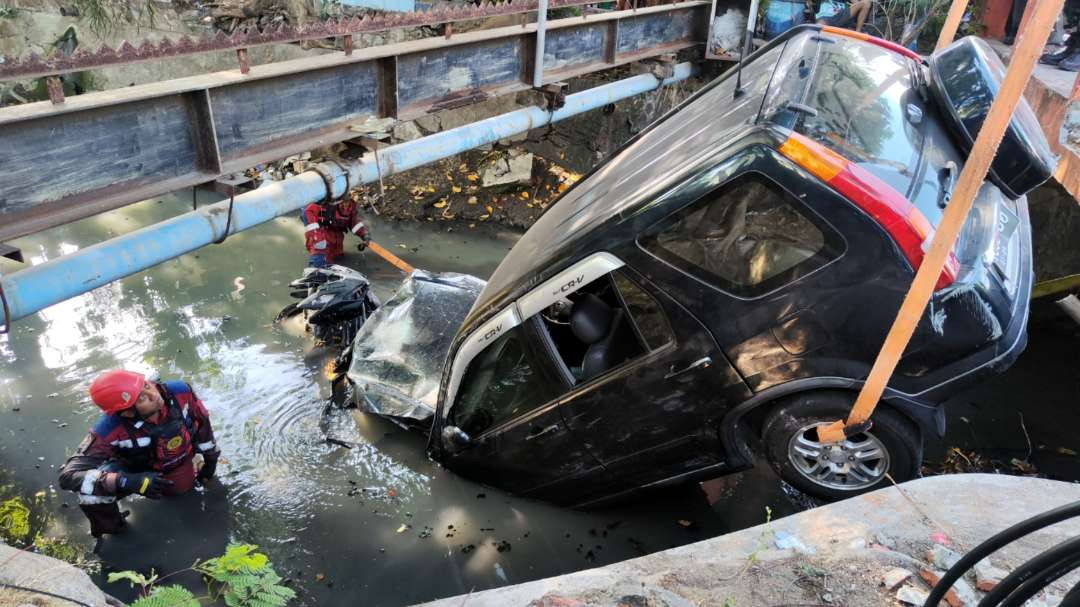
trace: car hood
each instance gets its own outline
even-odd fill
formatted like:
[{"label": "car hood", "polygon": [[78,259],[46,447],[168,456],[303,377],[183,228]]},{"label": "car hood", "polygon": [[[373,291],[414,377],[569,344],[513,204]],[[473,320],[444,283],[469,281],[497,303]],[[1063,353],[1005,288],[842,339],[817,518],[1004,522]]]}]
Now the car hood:
[{"label": "car hood", "polygon": [[455,335],[485,284],[483,280],[470,275],[450,273],[430,273],[415,269],[392,297],[368,318],[355,337],[352,347],[352,359],[346,375],[355,389],[354,400],[360,409],[384,416],[424,421],[433,417],[436,406],[442,369]]}]

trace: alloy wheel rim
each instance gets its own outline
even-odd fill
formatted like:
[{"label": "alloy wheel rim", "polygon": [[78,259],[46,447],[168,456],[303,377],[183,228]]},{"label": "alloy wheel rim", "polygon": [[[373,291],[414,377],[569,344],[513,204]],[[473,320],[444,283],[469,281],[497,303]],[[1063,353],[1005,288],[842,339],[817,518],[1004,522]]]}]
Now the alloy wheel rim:
[{"label": "alloy wheel rim", "polygon": [[815,484],[835,490],[854,491],[871,487],[884,477],[889,468],[890,459],[888,451],[884,444],[869,431],[856,434],[835,445],[824,445],[817,440],[816,429],[827,424],[819,422],[804,426],[790,437],[787,456],[798,472]]}]

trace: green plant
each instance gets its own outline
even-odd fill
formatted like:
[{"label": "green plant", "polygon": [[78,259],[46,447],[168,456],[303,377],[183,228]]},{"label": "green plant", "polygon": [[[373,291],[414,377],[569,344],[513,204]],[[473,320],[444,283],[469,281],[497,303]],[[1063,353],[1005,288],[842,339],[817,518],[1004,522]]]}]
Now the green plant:
[{"label": "green plant", "polygon": [[0,537],[8,544],[21,544],[30,536],[30,510],[20,497],[15,496],[0,503]]},{"label": "green plant", "polygon": [[254,551],[258,548],[249,544],[230,544],[224,555],[195,565],[194,569],[212,580],[211,591],[217,586],[218,596],[222,596],[229,607],[277,607],[286,605],[296,595],[293,590],[280,584],[282,579],[273,569],[265,555]]},{"label": "green plant", "polygon": [[154,0],[73,0],[73,3],[92,31],[103,37],[115,30],[118,25],[123,23],[139,25],[145,22],[151,29],[154,25],[157,10],[154,4]]},{"label": "green plant", "polygon": [[199,607],[199,601],[190,591],[183,587],[178,585],[155,587],[149,595],[141,598],[131,603],[130,607]]},{"label": "green plant", "polygon": [[14,19],[18,13],[18,9],[14,7],[8,6],[0,6],[0,19]]},{"label": "green plant", "polygon": [[109,583],[125,580],[134,586],[140,586],[142,597],[131,607],[198,607],[200,598],[209,599],[212,603],[222,598],[229,607],[283,607],[297,595],[293,590],[280,584],[283,580],[274,570],[267,556],[256,551],[258,546],[247,544],[230,544],[223,555],[196,563],[184,571],[197,571],[206,578],[209,595],[204,597],[195,597],[188,591],[178,586],[155,586],[156,583],[170,576],[160,577],[151,570],[148,576],[131,570],[110,573],[107,579]]}]

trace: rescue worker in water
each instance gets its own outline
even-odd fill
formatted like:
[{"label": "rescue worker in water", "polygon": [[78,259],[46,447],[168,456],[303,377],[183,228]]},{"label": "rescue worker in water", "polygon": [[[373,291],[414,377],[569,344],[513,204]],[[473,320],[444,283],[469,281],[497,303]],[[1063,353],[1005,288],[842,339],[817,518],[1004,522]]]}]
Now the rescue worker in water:
[{"label": "rescue worker in water", "polygon": [[350,231],[360,239],[356,249],[363,251],[370,241],[369,230],[358,217],[357,205],[347,193],[345,198],[331,203],[312,203],[302,209],[302,216],[305,226],[305,243],[309,256],[308,267],[324,267],[335,262],[343,253],[344,236],[346,231]]},{"label": "rescue worker in water", "polygon": [[[214,476],[219,455],[207,410],[188,384],[182,381],[149,382],[142,374],[123,370],[111,370],[95,378],[90,387],[91,400],[105,412],[60,471],[59,483],[62,488],[77,493],[80,508],[89,519],[91,535],[99,539],[103,534],[120,532],[126,525],[116,500],[136,493],[152,499],[188,492],[196,482],[204,484]],[[195,454],[202,454],[204,464],[196,472],[194,458]]]}]

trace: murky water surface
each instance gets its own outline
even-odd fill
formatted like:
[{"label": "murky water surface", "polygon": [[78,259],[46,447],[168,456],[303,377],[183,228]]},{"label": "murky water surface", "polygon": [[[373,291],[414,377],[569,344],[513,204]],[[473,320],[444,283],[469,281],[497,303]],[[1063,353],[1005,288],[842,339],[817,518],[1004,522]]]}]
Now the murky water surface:
[{"label": "murky water surface", "polygon": [[[91,378],[113,367],[157,369],[163,377],[188,379],[210,410],[223,456],[218,482],[205,491],[162,501],[125,499],[132,526],[128,533],[104,540],[100,553],[108,568],[174,572],[221,553],[229,540],[255,543],[268,553],[280,573],[294,581],[305,604],[402,605],[606,564],[764,522],[766,505],[779,517],[798,508],[767,469],[761,468],[711,484],[707,492],[694,488],[618,509],[582,513],[515,498],[458,477],[425,459],[425,438],[376,417],[326,407],[330,392],[323,370],[332,353],[315,347],[298,324],[274,325],[272,319],[290,300],[285,286],[306,264],[301,221],[287,216],[54,307],[16,323],[10,336],[0,336],[0,463],[23,493],[45,490],[54,513],[51,533],[91,546],[87,525],[70,494],[56,490],[56,472],[99,414],[85,392]],[[517,237],[515,233],[420,224],[384,224],[373,218],[375,238],[415,265],[429,270],[466,272],[486,278]],[[186,196],[143,203],[14,242],[37,264],[187,210]],[[380,298],[390,296],[401,275],[374,255],[353,253],[344,261],[371,277]],[[124,584],[104,584],[104,573],[96,581],[121,599],[134,596]],[[172,579],[199,590],[198,578],[183,572]],[[327,436],[356,445],[350,449],[326,442]],[[17,267],[3,260],[5,272]]]}]

